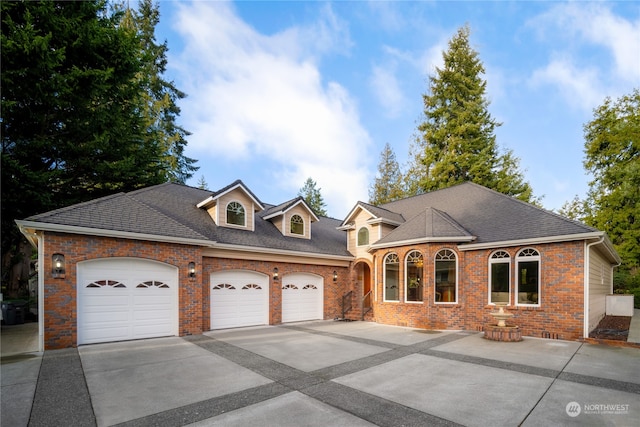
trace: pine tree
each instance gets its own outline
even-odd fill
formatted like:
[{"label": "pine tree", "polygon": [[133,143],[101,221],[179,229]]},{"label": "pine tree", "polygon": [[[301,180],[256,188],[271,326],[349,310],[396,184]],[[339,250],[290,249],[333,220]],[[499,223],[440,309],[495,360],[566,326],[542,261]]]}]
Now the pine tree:
[{"label": "pine tree", "polygon": [[[164,84],[159,76],[164,70],[166,45],[154,48],[153,43],[142,41],[152,33],[157,20],[150,9],[147,30],[134,32],[124,19],[127,15],[121,10],[112,10],[106,0],[89,0],[77,2],[57,1],[0,1],[2,25],[1,40],[2,86],[1,157],[2,189],[2,282],[13,295],[20,286],[24,287],[28,274],[13,274],[18,263],[28,263],[30,251],[14,222],[34,214],[122,191],[126,191],[171,180],[181,181],[193,171],[192,160],[182,156],[185,134],[173,121],[179,112],[173,103],[179,94]],[[162,98],[167,102],[156,104]]]},{"label": "pine tree", "polygon": [[602,105],[594,110],[594,118],[584,126],[585,144],[585,168],[594,176],[590,183],[587,198],[588,209],[585,221],[593,226],[607,232],[624,262],[622,267],[633,272],[640,287],[640,90],[636,89],[631,93],[614,101],[607,97]]},{"label": "pine tree", "polygon": [[151,0],[140,0],[137,11],[127,7],[124,14],[122,25],[135,32],[140,42],[140,61],[142,66],[136,77],[137,82],[141,88],[140,94],[141,110],[145,120],[143,136],[146,144],[158,144],[162,151],[161,168],[164,172],[166,181],[185,183],[199,168],[195,166],[196,160],[185,156],[184,151],[187,144],[186,137],[191,134],[175,123],[181,109],[177,106],[177,101],[186,97],[185,93],[176,88],[173,82],[169,82],[163,78],[167,63],[166,54],[168,50],[166,41],[161,44],[156,43],[155,29],[160,19],[158,5]]},{"label": "pine tree", "polygon": [[321,194],[321,189],[318,188],[316,183],[310,176],[305,182],[304,186],[299,190],[298,195],[302,197],[316,215],[323,216],[327,216],[326,205]]},{"label": "pine tree", "polygon": [[208,184],[205,179],[204,175],[201,175],[201,176],[198,181],[197,186],[197,188],[204,190],[209,190],[208,185]]},{"label": "pine tree", "polygon": [[417,192],[426,192],[468,181],[474,182],[526,201],[532,201],[532,189],[518,169],[519,160],[509,151],[501,155],[494,132],[501,124],[494,120],[488,110],[489,102],[486,97],[486,82],[482,77],[485,71],[478,53],[469,46],[470,29],[466,26],[459,29],[455,36],[450,40],[447,51],[443,52],[444,66],[436,69],[436,74],[429,77],[429,93],[423,95],[424,109],[424,120],[418,127],[416,145],[421,149],[417,159],[422,165],[409,167],[410,171],[423,173],[418,176],[410,176],[408,187]]},{"label": "pine tree", "polygon": [[403,182],[402,174],[394,152],[388,142],[381,153],[378,168],[378,173],[369,189],[369,203],[375,205],[379,205],[403,198],[404,197]]}]

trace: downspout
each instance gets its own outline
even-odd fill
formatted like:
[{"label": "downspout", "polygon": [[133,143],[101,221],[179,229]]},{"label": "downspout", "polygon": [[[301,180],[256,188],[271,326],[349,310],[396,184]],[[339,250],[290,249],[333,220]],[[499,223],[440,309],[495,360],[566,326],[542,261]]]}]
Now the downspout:
[{"label": "downspout", "polygon": [[602,235],[598,241],[590,243],[586,243],[585,248],[585,260],[583,264],[584,266],[584,299],[583,304],[584,308],[583,331],[583,339],[588,338],[589,332],[589,297],[590,275],[590,250],[591,246],[602,244],[604,241],[604,235]]}]

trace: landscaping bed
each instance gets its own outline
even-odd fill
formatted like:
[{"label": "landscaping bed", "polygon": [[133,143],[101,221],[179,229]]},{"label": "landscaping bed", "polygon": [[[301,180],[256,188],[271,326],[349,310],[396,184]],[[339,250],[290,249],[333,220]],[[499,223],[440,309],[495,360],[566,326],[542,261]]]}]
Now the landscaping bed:
[{"label": "landscaping bed", "polygon": [[625,316],[605,316],[594,330],[589,334],[589,338],[612,340],[621,341],[626,341],[628,334],[631,321],[631,317]]}]

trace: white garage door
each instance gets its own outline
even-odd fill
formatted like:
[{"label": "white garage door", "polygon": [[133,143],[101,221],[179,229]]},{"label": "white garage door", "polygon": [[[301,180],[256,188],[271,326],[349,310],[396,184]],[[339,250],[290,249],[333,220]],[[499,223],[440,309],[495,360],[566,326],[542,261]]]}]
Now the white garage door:
[{"label": "white garage door", "polygon": [[292,322],[299,321],[323,319],[323,278],[312,274],[297,273],[284,276],[282,280],[282,322]]},{"label": "white garage door", "polygon": [[230,271],[211,273],[211,290],[210,294],[211,302],[211,329],[218,329],[269,324],[269,276],[260,273],[242,270],[244,271]]},{"label": "white garage door", "polygon": [[78,344],[84,344],[178,335],[178,267],[151,261],[134,258],[109,258],[79,263],[77,288],[78,294]]}]

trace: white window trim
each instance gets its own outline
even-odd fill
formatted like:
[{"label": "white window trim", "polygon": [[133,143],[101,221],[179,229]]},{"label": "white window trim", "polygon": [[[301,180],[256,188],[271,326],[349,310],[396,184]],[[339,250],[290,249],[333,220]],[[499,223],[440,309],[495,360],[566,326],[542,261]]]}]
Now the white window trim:
[{"label": "white window trim", "polygon": [[[511,264],[512,259],[510,255],[507,251],[503,250],[498,250],[491,253],[489,257],[488,274],[488,305],[495,305],[495,303],[491,301],[492,287],[492,264],[499,264],[504,263],[508,264],[508,281],[509,279],[508,288],[508,305],[511,306],[512,290]],[[498,258],[493,258],[494,255],[501,252],[507,253],[508,257]]]},{"label": "white window trim", "polygon": [[[407,276],[408,272],[408,266],[407,266],[409,255],[414,253],[418,253],[422,258],[424,264],[424,255],[418,250],[411,250],[406,254],[404,262],[404,302],[408,304],[424,304],[424,298],[419,301],[410,301],[407,299],[408,293],[408,280]],[[424,295],[424,265],[423,268],[422,281],[423,297]]]},{"label": "white window trim", "polygon": [[[356,247],[365,247],[370,245],[371,237],[371,233],[368,227],[366,226],[361,226],[363,227],[359,227],[356,232]],[[359,242],[359,234],[362,229],[366,229],[367,231],[368,243],[361,245]]]},{"label": "white window trim", "polygon": [[[519,262],[525,262],[538,261],[538,304],[525,304],[519,302],[519,294],[520,278],[516,277],[515,285],[516,289],[515,296],[515,300],[516,306],[531,307],[541,307],[541,298],[542,294],[541,289],[542,285],[541,280],[541,260],[540,251],[529,247],[519,250],[515,258],[516,264],[516,275],[519,276],[520,269],[519,268]],[[522,256],[521,254],[527,250],[531,250],[535,251],[539,255],[533,256]]]},{"label": "white window trim", "polygon": [[[444,305],[458,304],[458,288],[459,274],[458,255],[453,249],[449,248],[441,248],[435,255],[433,259],[434,283],[433,289],[434,293],[433,299],[435,304],[446,304]],[[438,254],[445,250],[449,250],[454,254],[455,258],[455,271],[456,275],[455,286],[455,301],[435,301],[436,291],[436,281],[437,275],[436,262],[439,261],[435,258],[439,255]]]},{"label": "white window trim", "polygon": [[[400,262],[399,258],[396,253],[392,252],[389,252],[383,259],[383,264],[382,262],[383,268],[383,302],[398,303],[400,302],[400,298],[399,291],[400,287],[398,285],[398,299],[394,300],[390,300],[386,299],[386,282],[387,276],[386,271],[386,261],[389,256],[394,255],[398,258],[398,269],[400,266]],[[400,280],[400,275],[398,271],[398,280]]]},{"label": "white window trim", "polygon": [[[243,228],[247,228],[247,222],[248,212],[246,207],[240,201],[236,200],[230,200],[226,205],[224,210],[225,220],[225,224],[230,227]],[[229,223],[228,218],[228,209],[230,204],[235,202],[240,205],[244,210],[244,225],[235,224]]]},{"label": "white window trim", "polygon": [[[293,237],[297,237],[306,238],[306,222],[302,215],[298,214],[293,214],[289,219],[289,232],[288,234]],[[299,216],[302,221],[302,234],[298,234],[293,232],[291,229],[293,227],[291,227],[293,219],[295,216]]]}]

